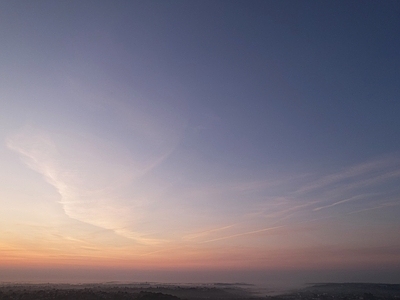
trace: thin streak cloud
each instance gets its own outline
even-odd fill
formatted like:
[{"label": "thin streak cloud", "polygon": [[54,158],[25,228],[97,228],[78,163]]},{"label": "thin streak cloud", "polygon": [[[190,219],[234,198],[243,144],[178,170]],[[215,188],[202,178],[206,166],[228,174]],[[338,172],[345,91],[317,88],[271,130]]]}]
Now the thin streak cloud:
[{"label": "thin streak cloud", "polygon": [[313,211],[319,211],[319,210],[328,208],[341,204],[346,203],[352,201],[359,200],[364,198],[369,195],[358,195],[350,198],[341,200],[328,205],[318,207],[313,209]]},{"label": "thin streak cloud", "polygon": [[233,235],[225,236],[217,238],[204,241],[200,242],[201,243],[208,243],[223,240],[229,239],[242,236],[250,235],[258,233],[260,233],[277,229],[284,227],[284,225],[279,226],[271,227],[259,229],[247,232],[234,234]]}]

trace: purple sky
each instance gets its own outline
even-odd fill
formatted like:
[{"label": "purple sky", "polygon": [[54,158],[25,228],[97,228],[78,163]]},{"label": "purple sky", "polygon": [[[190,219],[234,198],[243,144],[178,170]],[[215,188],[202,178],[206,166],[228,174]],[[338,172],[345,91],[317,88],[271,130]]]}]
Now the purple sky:
[{"label": "purple sky", "polygon": [[396,1],[28,1],[4,1],[0,5],[0,212],[0,281],[102,281],[106,280],[187,282],[222,281],[270,282],[341,281],[400,282],[400,3]]}]

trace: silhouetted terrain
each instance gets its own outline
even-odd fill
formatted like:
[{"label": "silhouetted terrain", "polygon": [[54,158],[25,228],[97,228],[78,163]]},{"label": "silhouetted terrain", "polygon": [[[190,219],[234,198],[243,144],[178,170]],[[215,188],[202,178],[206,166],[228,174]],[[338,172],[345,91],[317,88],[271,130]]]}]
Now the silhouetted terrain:
[{"label": "silhouetted terrain", "polygon": [[267,299],[274,300],[289,300],[293,299],[320,300],[336,299],[339,300],[385,300],[400,299],[400,284],[381,284],[359,283],[325,283],[321,284],[315,284],[303,289],[290,293],[277,296],[267,296]]},{"label": "silhouetted terrain", "polygon": [[87,300],[108,299],[123,300],[127,299],[142,300],[178,300],[182,299],[191,300],[214,299],[218,300],[235,299],[247,299],[252,298],[251,292],[237,285],[227,285],[223,284],[203,285],[196,286],[190,285],[173,285],[151,284],[89,284],[79,285],[57,284],[29,284],[4,284],[0,286],[0,300],[23,299],[23,300],[44,299],[42,300],[55,299],[63,300],[82,299]]},{"label": "silhouetted terrain", "polygon": [[79,299],[86,300],[114,299],[119,300],[197,300],[206,299],[213,300],[242,299],[249,299],[258,300],[262,299],[273,300],[294,300],[298,299],[311,300],[389,300],[400,299],[400,284],[377,284],[355,283],[326,283],[324,284],[315,284],[306,288],[280,295],[273,296],[254,294],[250,288],[240,284],[222,284],[200,285],[196,286],[188,285],[129,284],[95,284],[75,285],[61,284],[57,285],[49,284],[46,285],[42,284],[6,284],[0,285],[0,300],[12,300],[16,299],[21,300],[48,300],[52,299],[65,300]]}]

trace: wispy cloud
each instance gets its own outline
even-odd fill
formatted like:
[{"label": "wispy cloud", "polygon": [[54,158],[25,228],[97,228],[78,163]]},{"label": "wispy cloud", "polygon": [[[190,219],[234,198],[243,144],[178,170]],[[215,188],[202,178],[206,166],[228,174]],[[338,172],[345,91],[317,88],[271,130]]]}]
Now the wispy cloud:
[{"label": "wispy cloud", "polygon": [[[387,207],[388,197],[397,188],[396,182],[400,175],[400,160],[395,156],[388,157],[345,168],[338,172],[319,174],[306,173],[284,177],[237,182],[226,181],[183,188],[175,187],[173,200],[160,193],[153,197],[158,204],[150,209],[148,197],[150,189],[145,189],[142,195],[131,191],[136,181],[140,177],[159,160],[158,156],[145,164],[136,163],[128,152],[123,150],[109,142],[100,139],[82,142],[74,136],[63,142],[54,135],[30,128],[26,128],[7,139],[7,146],[20,155],[25,164],[42,175],[44,179],[56,189],[60,195],[59,201],[66,215],[74,219],[108,230],[139,243],[151,246],[164,245],[210,243],[264,233],[284,228],[288,230],[306,222],[344,216],[352,213]],[[206,198],[207,202],[201,207],[202,215],[196,215],[196,226],[190,226],[191,214],[199,212],[198,207]],[[166,210],[180,220],[165,217]],[[190,196],[191,202],[184,202]],[[73,140],[73,147],[68,145]]]},{"label": "wispy cloud", "polygon": [[[248,191],[264,189],[264,201],[248,202],[241,216],[235,218],[236,222],[232,222],[206,231],[202,234],[195,234],[189,235],[194,240],[201,243],[207,243],[231,239],[282,228],[293,228],[306,222],[314,222],[337,217],[342,217],[352,213],[388,207],[387,200],[398,186],[396,182],[400,175],[400,160],[395,156],[388,157],[345,168],[341,172],[337,172],[319,175],[309,173],[305,176],[290,176],[288,180],[263,181],[240,185],[236,191],[243,194],[244,198],[248,199]],[[273,189],[273,195],[268,195],[268,187],[275,187],[279,185],[279,189]],[[337,210],[328,210],[330,208],[342,206]],[[351,207],[343,205],[348,203],[352,203]],[[292,188],[297,185],[297,189]],[[224,193],[219,191],[220,195]]]},{"label": "wispy cloud", "polygon": [[[60,202],[67,216],[92,225],[111,230],[120,235],[144,243],[155,243],[156,239],[146,239],[130,228],[140,216],[141,212],[132,202],[128,204],[119,194],[119,190],[134,177],[135,172],[141,172],[131,161],[129,156],[121,157],[121,151],[114,149],[116,154],[110,158],[108,149],[106,149],[107,160],[102,160],[103,153],[101,148],[102,144],[97,142],[97,149],[87,149],[84,144],[74,145],[75,149],[65,148],[60,149],[50,137],[43,132],[32,128],[26,128],[7,139],[7,145],[10,149],[18,153],[26,165],[42,175],[47,182],[56,188],[61,196]],[[104,147],[110,147],[108,142]]]},{"label": "wispy cloud", "polygon": [[387,173],[391,171],[393,167],[397,167],[397,172],[399,169],[399,164],[400,162],[398,158],[394,156],[390,156],[392,157],[388,157],[364,163],[347,168],[344,169],[340,172],[335,173],[322,176],[322,178],[318,179],[303,185],[296,192],[296,194],[305,194],[313,191],[317,191],[325,188],[329,188],[336,184],[342,182],[343,185],[347,185],[351,183],[362,181],[367,176],[374,178],[376,178],[380,176],[379,172],[383,172]]}]

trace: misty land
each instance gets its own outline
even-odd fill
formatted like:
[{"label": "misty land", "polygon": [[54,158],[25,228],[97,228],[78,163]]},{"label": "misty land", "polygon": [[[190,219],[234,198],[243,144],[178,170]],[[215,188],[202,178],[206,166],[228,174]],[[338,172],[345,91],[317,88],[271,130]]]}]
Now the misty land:
[{"label": "misty land", "polygon": [[121,300],[202,300],[225,300],[232,299],[239,300],[250,299],[257,300],[261,299],[274,300],[294,300],[298,299],[311,300],[337,299],[342,300],[385,300],[400,299],[400,284],[343,283],[329,283],[311,284],[305,287],[294,290],[279,292],[271,289],[263,290],[249,284],[232,284],[222,283],[189,285],[185,284],[168,284],[146,283],[119,284],[115,283],[93,284],[22,284],[2,283],[0,287],[0,300],[24,299],[28,300],[39,299],[48,300],[52,299],[67,300],[73,299],[94,300],[110,299]]}]

